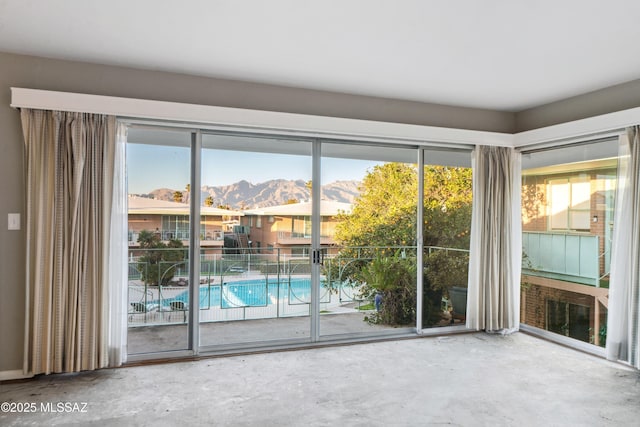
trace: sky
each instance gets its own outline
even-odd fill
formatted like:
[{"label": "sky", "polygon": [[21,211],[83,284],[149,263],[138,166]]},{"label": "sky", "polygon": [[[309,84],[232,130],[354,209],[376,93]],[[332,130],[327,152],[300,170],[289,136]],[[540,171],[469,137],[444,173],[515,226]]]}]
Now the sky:
[{"label": "sky", "polygon": [[[202,172],[201,181],[202,185],[216,186],[232,184],[241,180],[258,183],[274,179],[302,180],[306,181],[311,180],[311,156],[258,153],[221,150],[203,150],[202,159]],[[129,194],[144,194],[159,188],[168,188],[178,190],[184,189],[189,180],[189,170],[190,166],[189,149],[184,147],[158,146],[143,144],[127,144],[127,170]],[[382,162],[360,160],[324,158],[321,161],[322,178],[323,184],[341,180],[361,180],[373,166]]]}]

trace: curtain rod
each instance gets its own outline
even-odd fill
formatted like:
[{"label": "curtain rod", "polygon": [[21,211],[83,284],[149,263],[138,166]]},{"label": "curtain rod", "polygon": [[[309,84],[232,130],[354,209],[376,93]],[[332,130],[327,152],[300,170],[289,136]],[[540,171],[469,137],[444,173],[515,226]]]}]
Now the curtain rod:
[{"label": "curtain rod", "polygon": [[157,129],[191,131],[200,130],[205,134],[227,135],[297,140],[308,140],[317,139],[327,143],[345,143],[357,145],[372,145],[397,148],[428,149],[443,151],[456,151],[467,152],[475,148],[474,144],[451,143],[421,139],[406,138],[365,136],[334,133],[303,132],[264,128],[248,128],[239,126],[223,125],[208,125],[200,123],[141,119],[126,117],[118,117],[119,121],[132,128],[139,129]]},{"label": "curtain rod", "polygon": [[578,138],[566,138],[518,148],[515,149],[522,154],[530,154],[558,149],[562,148],[573,147],[611,141],[616,140],[625,129],[616,129],[604,133],[589,135],[585,135]]}]

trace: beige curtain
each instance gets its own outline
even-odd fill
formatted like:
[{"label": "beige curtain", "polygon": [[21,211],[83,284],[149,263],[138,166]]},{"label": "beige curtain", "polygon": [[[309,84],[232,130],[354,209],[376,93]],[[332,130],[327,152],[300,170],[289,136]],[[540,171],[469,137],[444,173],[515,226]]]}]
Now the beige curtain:
[{"label": "beige curtain", "polygon": [[21,113],[25,145],[26,191],[26,245],[27,249],[26,272],[27,315],[25,353],[25,371],[34,374],[97,369],[108,365],[108,326],[106,321],[109,308],[106,286],[110,216],[112,189],[115,128],[115,117],[91,114],[23,109]]},{"label": "beige curtain", "polygon": [[521,156],[511,148],[503,147],[477,146],[472,157],[473,178],[473,197],[467,313],[467,327],[477,330],[505,333],[516,331],[519,327],[520,278],[522,249],[520,202],[521,176]]}]

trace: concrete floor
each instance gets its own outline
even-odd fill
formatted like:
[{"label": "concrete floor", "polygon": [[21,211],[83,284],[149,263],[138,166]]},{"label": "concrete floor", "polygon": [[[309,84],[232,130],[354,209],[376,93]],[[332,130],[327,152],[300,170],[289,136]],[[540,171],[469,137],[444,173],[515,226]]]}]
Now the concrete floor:
[{"label": "concrete floor", "polygon": [[[213,345],[223,345],[291,339],[306,338],[310,337],[310,316],[305,316],[288,317],[220,322],[200,323],[200,341],[202,346]],[[172,325],[158,325],[128,328],[128,354],[149,353],[147,352],[185,349],[188,345],[188,331],[186,323]],[[364,316],[368,314],[353,312],[320,316],[320,335],[351,334],[374,334],[384,330],[394,330],[395,328],[383,325],[375,325],[364,321]]]},{"label": "concrete floor", "polygon": [[[85,425],[93,421],[102,426],[236,425],[241,426],[381,426],[385,425],[534,426],[570,425],[574,426],[640,426],[640,375],[637,371],[521,333],[505,336],[472,333],[458,335],[206,359],[196,361],[112,369],[76,374],[41,376],[32,380],[0,385],[0,402],[33,403],[37,412],[24,414],[0,413],[0,425]],[[70,409],[86,409],[79,413],[53,413],[40,403],[71,402]]]}]

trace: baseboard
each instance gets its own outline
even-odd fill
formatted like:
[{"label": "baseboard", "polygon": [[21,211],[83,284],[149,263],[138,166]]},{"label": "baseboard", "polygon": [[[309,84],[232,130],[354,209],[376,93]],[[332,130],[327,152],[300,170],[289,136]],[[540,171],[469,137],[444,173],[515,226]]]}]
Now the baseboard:
[{"label": "baseboard", "polygon": [[32,378],[34,374],[26,374],[26,376],[22,370],[8,370],[6,371],[0,371],[0,381],[14,380]]}]

